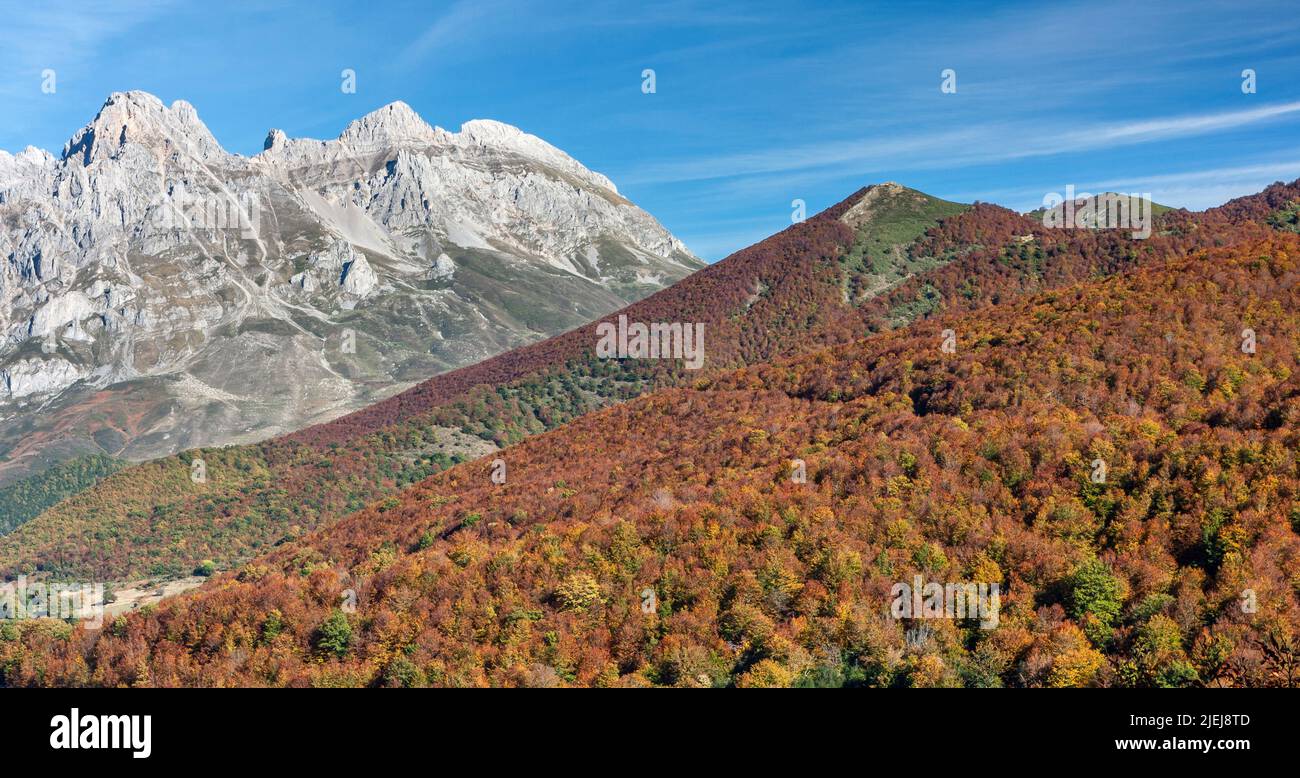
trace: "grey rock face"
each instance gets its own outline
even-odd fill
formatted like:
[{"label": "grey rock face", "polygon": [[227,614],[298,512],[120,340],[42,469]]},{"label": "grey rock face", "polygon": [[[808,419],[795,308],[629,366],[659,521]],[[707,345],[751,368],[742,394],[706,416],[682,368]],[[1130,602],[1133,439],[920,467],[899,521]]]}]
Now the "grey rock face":
[{"label": "grey rock face", "polygon": [[190,105],[133,92],[112,95],[92,122],[71,137],[59,158],[37,149],[0,154],[0,458],[0,483],[57,459],[92,450],[141,459],[188,447],[259,439],[350,411],[434,374],[579,325],[678,280],[703,265],[655,219],[622,197],[611,182],[540,139],[495,121],[472,121],[455,133],[428,125],[404,103],[394,103],[353,122],[333,141],[291,139],[276,129],[268,134],[264,151],[251,158],[225,152]]}]

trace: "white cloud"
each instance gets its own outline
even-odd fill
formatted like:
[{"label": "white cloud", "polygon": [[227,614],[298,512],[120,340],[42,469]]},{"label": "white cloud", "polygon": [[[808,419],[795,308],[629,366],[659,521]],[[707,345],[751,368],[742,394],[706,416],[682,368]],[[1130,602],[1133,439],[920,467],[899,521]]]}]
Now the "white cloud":
[{"label": "white cloud", "polygon": [[1103,122],[1085,126],[1062,127],[1051,121],[993,124],[912,135],[897,133],[886,138],[828,142],[770,149],[645,166],[620,177],[627,184],[697,181],[752,175],[824,169],[827,177],[844,175],[846,165],[861,173],[883,170],[950,168],[1119,147],[1232,129],[1300,113],[1300,102],[1287,102],[1246,110],[1164,117],[1126,122]]},{"label": "white cloud", "polygon": [[410,66],[424,59],[439,50],[463,52],[471,44],[498,26],[493,23],[494,18],[500,17],[507,8],[505,3],[492,0],[463,0],[455,3],[442,15],[430,25],[398,55],[397,61],[404,66]]}]

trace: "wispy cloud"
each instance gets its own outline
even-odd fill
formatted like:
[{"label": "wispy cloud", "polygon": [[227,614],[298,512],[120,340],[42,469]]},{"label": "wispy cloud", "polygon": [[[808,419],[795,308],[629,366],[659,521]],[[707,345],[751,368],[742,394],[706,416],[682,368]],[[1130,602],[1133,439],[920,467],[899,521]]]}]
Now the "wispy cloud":
[{"label": "wispy cloud", "polygon": [[539,36],[574,35],[586,30],[616,28],[666,28],[670,29],[724,27],[733,32],[735,27],[759,22],[766,17],[741,6],[731,9],[691,0],[645,4],[625,4],[595,3],[584,0],[555,0],[544,5],[518,0],[457,0],[425,27],[400,53],[394,61],[400,67],[411,67],[442,52],[463,59],[492,54],[490,45],[521,36],[536,40]]},{"label": "wispy cloud", "polygon": [[409,67],[419,63],[437,51],[465,52],[494,29],[500,29],[502,17],[509,19],[508,11],[524,10],[504,0],[460,0],[426,27],[423,32],[404,48],[395,60],[400,67]]},{"label": "wispy cloud", "polygon": [[1300,100],[1261,107],[1256,109],[1174,117],[1138,121],[1097,128],[1072,136],[1086,142],[1090,141],[1097,145],[1109,145],[1116,142],[1139,143],[1173,137],[1192,135],[1233,128],[1290,114],[1300,111]]},{"label": "wispy cloud", "polygon": [[960,129],[848,141],[844,140],[650,165],[632,170],[623,180],[633,184],[699,181],[753,175],[825,169],[829,176],[840,177],[848,164],[863,173],[886,168],[895,170],[958,167],[1132,145],[1227,130],[1300,113],[1300,101],[1270,105],[1254,109],[1063,127],[1057,121],[1013,124],[988,124]]}]

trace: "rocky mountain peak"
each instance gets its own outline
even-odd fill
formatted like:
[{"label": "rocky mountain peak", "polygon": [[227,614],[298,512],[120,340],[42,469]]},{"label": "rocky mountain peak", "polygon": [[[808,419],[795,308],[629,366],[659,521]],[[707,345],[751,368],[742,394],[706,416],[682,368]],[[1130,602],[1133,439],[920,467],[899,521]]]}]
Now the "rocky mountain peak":
[{"label": "rocky mountain peak", "polygon": [[268,133],[263,145],[263,149],[267,151],[276,151],[282,149],[288,141],[287,135],[282,130],[273,128]]},{"label": "rocky mountain peak", "polygon": [[883,212],[899,208],[912,208],[923,207],[928,201],[935,201],[930,196],[893,181],[889,181],[867,187],[858,201],[840,217],[841,221],[856,229],[869,223]]},{"label": "rocky mountain peak", "polygon": [[97,161],[120,156],[130,142],[206,160],[226,153],[199,117],[192,104],[179,100],[168,107],[157,97],[142,91],[112,93],[93,120],[74,135],[65,146],[62,155],[64,160],[78,160],[87,166]]},{"label": "rocky mountain peak", "polygon": [[12,155],[0,149],[0,189],[25,176],[30,176],[38,171],[51,168],[55,163],[55,159],[49,152],[29,145],[22,151]]},{"label": "rocky mountain peak", "polygon": [[439,132],[427,123],[405,102],[397,101],[388,104],[350,123],[339,136],[338,141],[350,144],[371,145],[396,144],[414,142],[432,143],[438,140]]}]

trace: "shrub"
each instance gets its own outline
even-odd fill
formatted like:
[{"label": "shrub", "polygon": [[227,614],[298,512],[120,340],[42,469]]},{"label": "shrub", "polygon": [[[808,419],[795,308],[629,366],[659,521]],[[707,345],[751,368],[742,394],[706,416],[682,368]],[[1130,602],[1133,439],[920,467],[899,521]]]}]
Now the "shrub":
[{"label": "shrub", "polygon": [[1071,617],[1080,623],[1090,640],[1099,645],[1109,642],[1113,625],[1120,612],[1126,588],[1123,582],[1115,576],[1104,562],[1094,558],[1077,567],[1067,581],[1068,592],[1067,611]]},{"label": "shrub", "polygon": [[282,614],[279,609],[273,609],[266,617],[261,627],[261,640],[264,644],[273,641],[283,631],[284,625]]},{"label": "shrub", "polygon": [[557,590],[557,595],[563,607],[569,610],[585,610],[601,601],[601,591],[598,582],[588,573],[576,573],[567,577],[560,585]]},{"label": "shrub", "polygon": [[425,685],[425,676],[411,660],[404,656],[398,656],[389,663],[384,672],[384,679],[389,686],[405,688],[413,688]]},{"label": "shrub", "polygon": [[352,627],[344,612],[336,608],[317,630],[314,643],[318,651],[341,658],[345,657],[349,651],[353,633]]}]

